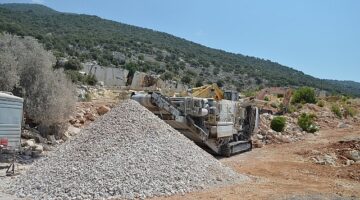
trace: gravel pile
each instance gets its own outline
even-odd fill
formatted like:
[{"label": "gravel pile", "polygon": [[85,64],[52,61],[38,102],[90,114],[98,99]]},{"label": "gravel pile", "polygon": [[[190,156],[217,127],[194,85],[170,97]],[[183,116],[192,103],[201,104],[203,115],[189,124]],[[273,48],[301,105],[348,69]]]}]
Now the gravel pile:
[{"label": "gravel pile", "polygon": [[115,108],[92,124],[73,139],[65,143],[45,157],[36,162],[26,174],[15,179],[8,189],[9,192],[21,197],[28,197],[32,199],[95,199],[120,198],[133,199],[182,193],[217,185],[221,185],[248,180],[246,176],[240,175],[225,167],[222,164],[153,114],[136,102],[129,100]]}]

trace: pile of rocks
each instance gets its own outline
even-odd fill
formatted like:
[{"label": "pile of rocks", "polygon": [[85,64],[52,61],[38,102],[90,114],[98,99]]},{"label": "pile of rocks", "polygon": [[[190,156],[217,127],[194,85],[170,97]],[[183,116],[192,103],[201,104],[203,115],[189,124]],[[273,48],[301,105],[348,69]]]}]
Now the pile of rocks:
[{"label": "pile of rocks", "polygon": [[77,112],[74,117],[72,116],[70,116],[69,123],[75,127],[79,128],[84,125],[86,121],[93,121],[95,120],[95,116],[93,112],[92,113],[90,108],[89,108],[82,110],[82,109],[78,111]]},{"label": "pile of rocks", "polygon": [[[301,113],[311,113],[316,115],[315,119],[314,124],[321,129],[338,128],[353,128],[353,125],[359,123],[359,119],[356,116],[352,118],[347,118],[339,119],[328,107],[323,107],[323,108],[313,104],[304,104],[301,109],[296,112],[287,114],[283,116],[286,120],[286,125],[284,131],[280,132],[277,132],[271,129],[270,125],[274,115],[266,113],[260,115],[259,128],[257,134],[254,135],[253,139],[255,147],[262,147],[266,144],[277,143],[286,143],[298,141],[303,139],[305,135],[309,134],[304,131],[299,127],[298,123],[298,119]],[[318,135],[318,132],[313,134]],[[323,163],[322,158],[320,162]]]},{"label": "pile of rocks", "polygon": [[288,143],[297,141],[302,140],[303,137],[306,133],[303,131],[301,129],[297,124],[297,118],[292,116],[283,116],[286,120],[286,124],[285,128],[283,132],[277,132],[271,129],[270,125],[271,121],[274,117],[273,115],[266,113],[260,115],[259,128],[257,133],[253,138],[254,146],[257,147],[261,147],[265,144],[278,143]]},{"label": "pile of rocks", "polygon": [[131,199],[183,193],[216,185],[221,185],[248,180],[246,176],[238,174],[223,165],[184,136],[175,130],[136,102],[130,100],[124,102],[91,124],[81,132],[49,154],[36,162],[26,174],[15,179],[7,191],[21,197],[27,197],[31,199],[93,199],[120,198]]},{"label": "pile of rocks", "polygon": [[317,150],[311,150],[308,154],[312,161],[318,164],[324,165],[339,166],[348,166],[354,164],[360,164],[360,140],[358,139],[354,140],[340,141],[339,142],[330,144]]},{"label": "pile of rocks", "polygon": [[300,112],[310,113],[314,113],[316,116],[316,121],[317,125],[321,128],[331,128],[329,129],[338,128],[350,128],[354,127],[352,125],[358,124],[360,122],[359,118],[360,116],[359,115],[352,117],[344,117],[340,119],[340,118],[333,113],[329,107],[320,107],[314,104],[305,104],[302,108]]},{"label": "pile of rocks", "polygon": [[79,128],[86,124],[87,122],[91,123],[89,122],[95,121],[95,120],[98,116],[103,115],[110,111],[111,108],[108,106],[104,105],[98,106],[100,107],[95,107],[93,103],[87,102],[81,102],[76,108],[76,114],[75,112],[74,116],[70,116],[69,123],[73,126],[77,128]]},{"label": "pile of rocks", "polygon": [[38,157],[41,155],[44,150],[44,149],[43,145],[39,144],[36,143],[34,139],[31,139],[27,140],[22,140],[22,152],[25,156]]}]

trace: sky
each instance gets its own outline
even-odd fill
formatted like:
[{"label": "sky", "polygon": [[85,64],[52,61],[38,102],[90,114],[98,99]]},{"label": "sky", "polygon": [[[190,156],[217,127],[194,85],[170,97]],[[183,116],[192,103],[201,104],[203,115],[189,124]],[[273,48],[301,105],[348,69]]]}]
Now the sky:
[{"label": "sky", "polygon": [[301,0],[297,1],[281,0],[180,0],[56,0],[0,0],[0,3],[9,3],[16,2],[37,3],[45,5],[59,11],[84,14],[96,15],[103,18],[164,32],[210,47],[227,51],[271,60],[319,78],[360,81],[360,0]]}]

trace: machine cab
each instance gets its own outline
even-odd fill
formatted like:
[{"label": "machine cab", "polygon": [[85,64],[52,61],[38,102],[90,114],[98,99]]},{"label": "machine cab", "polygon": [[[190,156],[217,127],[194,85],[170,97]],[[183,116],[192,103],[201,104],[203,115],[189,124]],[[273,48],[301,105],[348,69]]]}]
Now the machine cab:
[{"label": "machine cab", "polygon": [[225,90],[223,94],[224,98],[224,99],[232,101],[238,101],[239,99],[239,93],[237,91],[227,90],[226,91]]}]

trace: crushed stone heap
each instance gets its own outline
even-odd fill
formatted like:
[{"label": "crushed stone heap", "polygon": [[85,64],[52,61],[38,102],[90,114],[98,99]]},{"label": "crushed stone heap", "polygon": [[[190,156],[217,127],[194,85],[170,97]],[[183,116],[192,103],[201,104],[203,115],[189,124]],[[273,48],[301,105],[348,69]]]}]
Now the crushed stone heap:
[{"label": "crushed stone heap", "polygon": [[222,164],[195,144],[135,101],[129,100],[124,102],[96,121],[71,140],[62,145],[45,157],[37,161],[27,173],[15,179],[9,187],[7,192],[14,193],[20,197],[27,197],[31,199],[97,199],[118,198],[133,199],[182,193],[217,185],[222,185],[247,180],[246,176],[237,174]]}]

